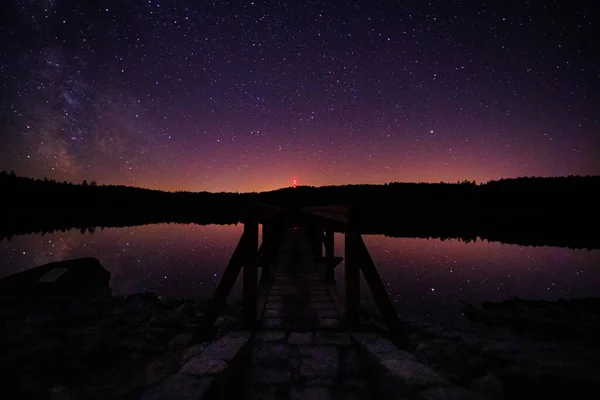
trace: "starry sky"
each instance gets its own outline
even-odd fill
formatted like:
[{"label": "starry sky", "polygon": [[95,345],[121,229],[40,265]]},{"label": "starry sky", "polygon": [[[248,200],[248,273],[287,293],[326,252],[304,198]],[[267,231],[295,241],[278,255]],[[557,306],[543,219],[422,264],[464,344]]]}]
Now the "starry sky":
[{"label": "starry sky", "polygon": [[5,0],[0,7],[0,170],[14,170],[19,175],[74,181],[95,180],[100,184],[125,184],[166,190],[259,191],[291,186],[294,178],[300,186],[399,181],[452,182],[467,179],[481,182],[505,177],[600,174],[600,73],[597,32],[600,16],[592,1],[510,1],[308,1]]}]

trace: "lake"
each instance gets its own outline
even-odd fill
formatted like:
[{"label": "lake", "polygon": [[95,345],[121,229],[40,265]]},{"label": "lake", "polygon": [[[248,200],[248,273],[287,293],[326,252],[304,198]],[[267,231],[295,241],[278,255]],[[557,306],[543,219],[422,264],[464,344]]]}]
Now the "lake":
[{"label": "lake", "polygon": [[[468,243],[456,240],[394,238],[381,235],[363,235],[364,240],[386,286],[399,311],[408,316],[439,321],[460,317],[459,302],[478,303],[488,300],[498,301],[517,296],[523,298],[555,300],[561,298],[577,298],[600,295],[600,250],[578,250],[554,247],[531,247],[479,241]],[[97,229],[93,234],[76,230],[13,237],[11,241],[0,240],[0,276],[6,276],[35,266],[54,261],[87,256],[98,258],[104,267],[112,273],[110,285],[114,294],[125,295],[141,292],[155,292],[161,297],[206,298],[211,296],[243,231],[243,225],[154,224],[134,227]],[[343,296],[343,261],[335,273],[338,289]],[[363,280],[361,287],[363,303],[368,307],[373,303]],[[336,255],[343,255],[343,234],[335,234]],[[241,287],[239,279],[229,299],[235,301],[240,299]]]}]

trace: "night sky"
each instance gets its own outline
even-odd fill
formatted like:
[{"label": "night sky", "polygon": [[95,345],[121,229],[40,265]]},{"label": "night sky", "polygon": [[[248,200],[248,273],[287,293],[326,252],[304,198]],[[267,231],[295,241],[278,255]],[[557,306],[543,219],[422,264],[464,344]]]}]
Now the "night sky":
[{"label": "night sky", "polygon": [[169,190],[258,191],[290,186],[295,178],[300,186],[399,181],[455,182],[466,179],[482,182],[503,177],[600,174],[600,82],[598,13],[593,1],[371,1],[346,3],[321,1],[152,1],[4,0],[0,8],[0,170],[14,170],[19,175],[75,181],[95,180],[100,184],[123,184]]}]

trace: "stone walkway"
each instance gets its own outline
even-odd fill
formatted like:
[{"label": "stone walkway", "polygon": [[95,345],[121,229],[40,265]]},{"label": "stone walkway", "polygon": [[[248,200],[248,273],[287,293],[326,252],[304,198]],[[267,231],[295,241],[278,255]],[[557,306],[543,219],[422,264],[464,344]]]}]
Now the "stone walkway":
[{"label": "stone walkway", "polygon": [[348,333],[344,332],[342,320],[316,267],[314,254],[303,232],[299,230],[289,230],[284,235],[279,258],[276,262],[276,271],[250,355],[250,362],[244,384],[246,398],[255,399],[365,399],[372,398],[366,374],[361,365],[357,348],[353,343]]}]

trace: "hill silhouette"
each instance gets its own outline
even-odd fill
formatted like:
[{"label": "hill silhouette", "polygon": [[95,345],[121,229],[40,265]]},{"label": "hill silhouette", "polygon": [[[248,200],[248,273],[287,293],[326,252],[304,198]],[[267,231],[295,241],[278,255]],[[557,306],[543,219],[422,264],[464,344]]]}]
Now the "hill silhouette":
[{"label": "hill silhouette", "polygon": [[126,186],[98,185],[94,181],[78,184],[20,177],[2,171],[0,175],[0,189],[5,210],[0,230],[0,237],[36,232],[48,232],[59,229],[124,226],[164,222],[174,222],[208,224],[212,223],[223,224],[241,222],[253,204],[261,203],[291,207],[344,204],[352,206],[356,222],[363,233],[383,233],[390,236],[456,238],[468,241],[480,238],[518,244],[568,246],[578,248],[600,248],[600,235],[597,228],[600,217],[600,176],[530,177],[497,180],[481,184],[468,181],[453,183],[395,183],[314,187],[303,186],[258,193],[167,192]]}]

